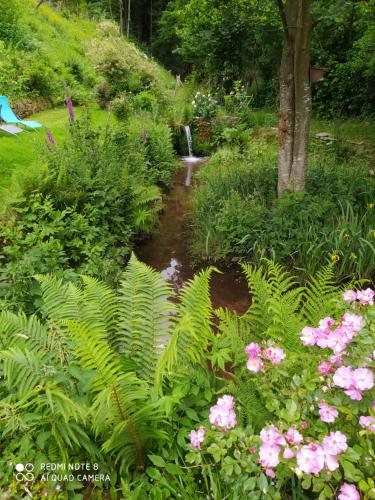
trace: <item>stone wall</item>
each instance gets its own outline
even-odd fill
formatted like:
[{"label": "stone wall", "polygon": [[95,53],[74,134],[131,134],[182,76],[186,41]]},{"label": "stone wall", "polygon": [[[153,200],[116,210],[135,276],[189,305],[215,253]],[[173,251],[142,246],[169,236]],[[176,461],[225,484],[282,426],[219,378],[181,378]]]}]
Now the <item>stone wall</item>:
[{"label": "stone wall", "polygon": [[16,114],[21,118],[25,118],[44,110],[52,107],[52,103],[48,100],[44,98],[40,97],[33,99],[29,99],[25,98],[12,102],[12,107]]}]

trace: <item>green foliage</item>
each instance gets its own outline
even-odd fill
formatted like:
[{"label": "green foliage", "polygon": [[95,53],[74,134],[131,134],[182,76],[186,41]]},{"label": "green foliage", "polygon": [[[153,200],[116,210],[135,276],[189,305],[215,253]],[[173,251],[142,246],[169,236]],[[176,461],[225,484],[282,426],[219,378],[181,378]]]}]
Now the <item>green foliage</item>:
[{"label": "green foliage", "polygon": [[[165,125],[135,119],[124,128],[95,131],[87,118],[70,124],[67,141],[61,145],[51,144],[40,153],[45,166],[38,175],[32,170],[20,180],[21,197],[9,206],[2,226],[1,271],[2,297],[6,297],[11,308],[23,303],[28,311],[39,307],[39,290],[32,278],[33,274],[59,271],[64,276],[72,276],[75,272],[92,275],[111,283],[117,283],[123,262],[129,256],[135,237],[152,229],[161,206],[161,193],[156,184],[167,186],[177,165],[173,152],[169,128]],[[147,138],[143,139],[143,129],[147,125]]]},{"label": "green foliage", "polygon": [[[276,199],[276,160],[273,151],[263,142],[253,142],[241,153],[236,149],[223,148],[214,154],[198,175],[200,182],[194,194],[192,212],[188,220],[193,228],[192,235],[193,252],[198,259],[225,260],[259,260],[263,254],[280,262],[285,261],[291,262],[295,267],[311,274],[317,272],[323,262],[327,263],[333,261],[338,263],[336,275],[342,278],[371,276],[374,271],[375,242],[373,228],[375,223],[373,205],[375,186],[373,179],[369,178],[366,164],[360,159],[354,159],[342,146],[314,146],[307,179],[307,192],[285,193],[281,199]],[[353,179],[353,168],[357,170]]]}]

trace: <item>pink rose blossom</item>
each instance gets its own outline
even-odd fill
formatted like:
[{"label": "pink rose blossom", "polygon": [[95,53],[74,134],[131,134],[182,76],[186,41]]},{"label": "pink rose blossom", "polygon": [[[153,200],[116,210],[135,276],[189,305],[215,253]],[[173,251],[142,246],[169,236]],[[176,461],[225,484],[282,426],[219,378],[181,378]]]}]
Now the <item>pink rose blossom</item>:
[{"label": "pink rose blossom", "polygon": [[365,305],[373,305],[374,303],[374,299],[375,293],[372,289],[368,288],[365,290],[361,290],[357,292],[357,300],[359,300],[360,304]]},{"label": "pink rose blossom", "polygon": [[331,363],[336,366],[341,366],[343,363],[342,357],[339,355],[333,355],[329,357]]},{"label": "pink rose blossom", "polygon": [[356,487],[352,484],[347,483],[343,483],[343,484],[340,489],[340,493],[338,496],[338,500],[360,500],[360,495]]},{"label": "pink rose blossom", "polygon": [[336,407],[332,406],[330,406],[324,402],[320,402],[319,405],[319,412],[320,418],[323,422],[330,423],[334,422],[338,416],[340,414],[339,413]]},{"label": "pink rose blossom", "polygon": [[343,294],[343,299],[347,302],[349,303],[356,300],[357,298],[357,294],[355,291],[351,290],[346,290]]},{"label": "pink rose blossom", "polygon": [[313,346],[316,344],[317,336],[317,329],[310,327],[304,327],[301,333],[300,339],[305,346]]},{"label": "pink rose blossom", "polygon": [[303,472],[310,474],[318,474],[324,467],[325,459],[323,450],[321,446],[314,444],[310,444],[302,447],[297,453],[296,457],[298,468]]},{"label": "pink rose blossom", "polygon": [[275,472],[271,469],[270,468],[266,469],[265,473],[268,477],[275,478],[276,476]]},{"label": "pink rose blossom", "polygon": [[336,455],[346,451],[347,447],[347,440],[346,436],[339,431],[332,432],[323,438],[323,449],[325,454]]},{"label": "pink rose blossom", "polygon": [[371,370],[367,368],[359,368],[354,370],[353,375],[353,384],[355,388],[361,391],[365,391],[371,389],[374,385],[374,379],[373,374]]},{"label": "pink rose blossom", "polygon": [[283,454],[283,458],[288,459],[290,459],[294,457],[294,453],[290,448],[286,447],[284,450]]},{"label": "pink rose blossom", "polygon": [[254,454],[256,452],[256,448],[254,447],[250,447],[249,449],[249,453],[252,454]]},{"label": "pink rose blossom", "polygon": [[336,455],[333,455],[328,453],[324,453],[325,461],[325,466],[329,471],[333,471],[335,470],[339,467],[339,463]]},{"label": "pink rose blossom", "polygon": [[363,320],[362,316],[357,315],[353,313],[348,312],[343,315],[342,320],[342,325],[354,331],[355,332],[359,332],[362,328],[363,324]]},{"label": "pink rose blossom", "polygon": [[327,361],[322,361],[324,362],[321,362],[318,368],[319,373],[326,375],[334,372],[334,371],[331,364]]},{"label": "pink rose blossom", "polygon": [[279,458],[280,448],[277,446],[273,446],[269,444],[265,443],[260,447],[259,452],[259,460],[262,466],[268,468],[276,467],[280,462]]},{"label": "pink rose blossom", "polygon": [[370,431],[375,433],[375,418],[371,416],[361,416],[359,419],[359,425],[363,428],[369,429]]},{"label": "pink rose blossom", "polygon": [[257,373],[262,370],[263,366],[263,363],[261,359],[257,357],[251,358],[253,357],[250,357],[247,362],[246,365],[248,370],[254,373]]},{"label": "pink rose blossom", "polygon": [[192,430],[189,435],[191,445],[199,449],[202,442],[204,441],[205,437],[205,427],[201,427],[197,430],[199,431]]},{"label": "pink rose blossom", "polygon": [[266,359],[277,365],[286,357],[285,353],[282,348],[277,347],[273,347],[271,346],[264,351],[264,355],[265,359]]},{"label": "pink rose blossom", "polygon": [[212,425],[216,425],[220,427],[224,430],[227,430],[236,426],[236,415],[234,411],[234,403],[233,396],[225,395],[217,400],[217,404],[210,408],[209,420]]},{"label": "pink rose blossom", "polygon": [[263,444],[269,444],[270,446],[285,445],[286,443],[284,436],[280,433],[276,427],[272,425],[270,425],[270,426],[261,430],[260,434],[260,438]]},{"label": "pink rose blossom", "polygon": [[261,349],[258,343],[251,343],[246,346],[245,351],[248,356],[252,358],[257,358],[259,355],[261,351]]},{"label": "pink rose blossom", "polygon": [[353,382],[353,368],[350,366],[340,366],[336,371],[333,377],[333,382],[336,386],[344,389],[348,389],[352,386]]},{"label": "pink rose blossom", "polygon": [[353,400],[358,400],[356,401],[362,400],[362,392],[352,386],[350,388],[344,391],[346,395],[347,395]]},{"label": "pink rose blossom", "polygon": [[319,329],[322,330],[329,330],[331,326],[332,326],[335,324],[335,320],[334,319],[330,317],[327,317],[319,321]]},{"label": "pink rose blossom", "polygon": [[285,434],[285,437],[289,444],[293,445],[297,445],[301,443],[303,441],[303,437],[301,433],[294,427],[290,427]]},{"label": "pink rose blossom", "polygon": [[301,424],[301,428],[303,429],[307,429],[308,427],[308,423],[306,421],[302,421]]}]

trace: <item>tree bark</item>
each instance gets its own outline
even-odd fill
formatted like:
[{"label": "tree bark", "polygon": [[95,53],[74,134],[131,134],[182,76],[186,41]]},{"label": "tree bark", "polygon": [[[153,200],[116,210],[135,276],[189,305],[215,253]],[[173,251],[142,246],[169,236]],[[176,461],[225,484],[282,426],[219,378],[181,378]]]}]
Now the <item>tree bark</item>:
[{"label": "tree bark", "polygon": [[305,185],[307,168],[309,131],[311,111],[311,95],[309,74],[310,64],[310,42],[311,22],[309,9],[311,0],[287,0],[285,6],[282,0],[276,0],[284,27],[284,36],[282,57],[280,71],[279,108],[279,140],[278,163],[278,193],[280,197],[285,190],[293,191],[304,189]]}]

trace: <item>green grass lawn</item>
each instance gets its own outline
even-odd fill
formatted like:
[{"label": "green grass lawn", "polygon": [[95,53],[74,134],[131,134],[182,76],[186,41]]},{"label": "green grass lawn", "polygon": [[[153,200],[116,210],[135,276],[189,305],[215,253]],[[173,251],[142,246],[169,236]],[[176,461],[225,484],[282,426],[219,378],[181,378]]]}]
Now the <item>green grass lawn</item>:
[{"label": "green grass lawn", "polygon": [[[16,173],[20,174],[28,169],[43,152],[45,146],[46,136],[45,129],[40,129],[35,131],[30,131],[24,132],[18,136],[13,136],[0,132],[0,200],[6,195],[12,183],[12,176]],[[29,118],[35,120],[41,123],[50,130],[57,143],[62,142],[67,134],[68,120],[68,114],[65,107],[43,111]],[[113,116],[108,114],[105,110],[94,109],[89,112],[94,126],[105,126],[109,119],[111,123],[115,120]],[[81,108],[75,108],[76,117],[80,117],[85,111]]]}]

